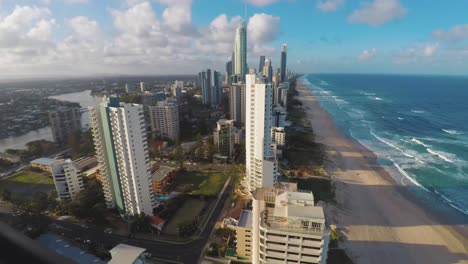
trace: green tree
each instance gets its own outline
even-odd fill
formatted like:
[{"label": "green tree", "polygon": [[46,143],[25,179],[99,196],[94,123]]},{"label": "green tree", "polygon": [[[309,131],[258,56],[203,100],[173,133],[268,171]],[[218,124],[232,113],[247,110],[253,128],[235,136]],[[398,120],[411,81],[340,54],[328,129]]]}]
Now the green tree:
[{"label": "green tree", "polygon": [[149,216],[144,213],[140,213],[142,214],[137,214],[133,216],[132,230],[135,231],[151,232],[151,220],[150,216]]},{"label": "green tree", "polygon": [[88,182],[86,188],[77,195],[73,201],[68,204],[70,213],[78,218],[86,218],[94,220],[96,222],[100,222],[105,220],[105,201],[103,192],[102,187],[99,183],[94,180]]},{"label": "green tree", "polygon": [[174,150],[173,157],[174,159],[177,163],[179,167],[179,169],[182,169],[183,167],[184,159],[184,155],[183,150],[180,144],[178,144]]},{"label": "green tree", "polygon": [[213,158],[215,151],[215,146],[214,148],[213,138],[211,137],[209,137],[205,145],[205,153],[206,159],[210,162],[214,161],[213,160]]},{"label": "green tree", "polygon": [[34,193],[30,202],[31,210],[37,214],[39,214],[48,209],[49,204],[48,201],[48,197],[46,193],[39,191],[38,191]]},{"label": "green tree", "polygon": [[2,200],[7,201],[11,201],[12,197],[11,191],[5,188],[5,189],[2,190],[2,195],[1,193]]}]

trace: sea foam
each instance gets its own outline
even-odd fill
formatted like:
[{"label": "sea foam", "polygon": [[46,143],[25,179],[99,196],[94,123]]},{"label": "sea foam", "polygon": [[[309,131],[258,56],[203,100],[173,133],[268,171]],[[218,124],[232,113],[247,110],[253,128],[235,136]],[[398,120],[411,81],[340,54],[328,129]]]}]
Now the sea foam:
[{"label": "sea foam", "polygon": [[429,148],[425,149],[431,154],[438,157],[443,160],[450,163],[451,163],[455,162],[453,161],[440,153],[433,150]]},{"label": "sea foam", "polygon": [[446,133],[454,135],[458,135],[462,134],[461,132],[454,130],[442,129],[442,131],[446,132]]}]

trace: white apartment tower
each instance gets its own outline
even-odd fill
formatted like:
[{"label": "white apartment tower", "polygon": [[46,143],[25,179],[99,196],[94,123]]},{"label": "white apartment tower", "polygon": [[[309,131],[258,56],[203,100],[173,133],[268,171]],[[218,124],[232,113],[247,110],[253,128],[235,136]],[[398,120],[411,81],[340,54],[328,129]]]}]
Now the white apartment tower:
[{"label": "white apartment tower", "polygon": [[180,133],[179,114],[179,109],[177,104],[166,100],[164,101],[158,102],[156,106],[149,106],[149,112],[151,127],[152,131],[157,132],[161,135],[169,138],[174,141],[178,141]]},{"label": "white apartment tower", "polygon": [[58,197],[62,201],[67,201],[74,200],[78,193],[84,189],[84,187],[81,174],[75,164],[69,159],[65,160],[59,160],[52,165],[52,174],[54,181]]},{"label": "white apartment tower", "polygon": [[107,207],[112,208],[116,207],[121,215],[133,215],[141,213],[151,215],[153,210],[154,200],[146,134],[143,106],[137,104],[119,103],[119,98],[108,98],[104,97],[100,106],[94,107],[90,107],[91,119],[91,124],[95,148],[99,166],[101,181],[103,186]]},{"label": "white apartment tower", "polygon": [[240,26],[236,30],[235,36],[234,51],[234,61],[233,66],[234,74],[242,77],[248,72],[247,65],[247,26],[245,22],[242,22]]},{"label": "white apartment tower", "polygon": [[272,99],[273,93],[271,84],[266,84],[263,77],[256,75],[252,72],[246,75],[246,157],[246,187],[249,192],[254,192],[257,188],[266,187],[272,187],[276,181],[277,166],[276,161],[276,156],[271,151],[272,104]]},{"label": "white apartment tower", "polygon": [[[242,214],[237,229],[237,252],[250,259],[252,264],[274,264],[297,263],[325,264],[327,259],[329,236],[329,232],[327,228],[323,208],[314,204],[314,195],[310,192],[297,192],[297,184],[287,183],[276,188],[259,188],[253,193],[252,210]],[[246,233],[250,230],[250,235],[246,237]],[[243,214],[247,220],[242,219]]]}]

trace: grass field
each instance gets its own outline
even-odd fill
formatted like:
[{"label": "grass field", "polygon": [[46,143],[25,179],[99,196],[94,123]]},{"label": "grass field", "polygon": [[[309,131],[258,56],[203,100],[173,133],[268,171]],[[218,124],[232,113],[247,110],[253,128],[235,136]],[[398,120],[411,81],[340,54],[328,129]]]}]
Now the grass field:
[{"label": "grass field", "polygon": [[227,176],[222,173],[218,172],[204,171],[185,171],[179,173],[176,177],[173,186],[175,186],[176,190],[185,192],[189,194],[196,195],[216,196],[220,191],[227,178]]},{"label": "grass field", "polygon": [[197,218],[207,202],[194,198],[190,198],[186,201],[185,201],[182,207],[178,209],[176,213],[166,225],[164,228],[163,233],[170,235],[177,235],[177,224],[182,223],[193,220]]},{"label": "grass field", "polygon": [[34,192],[39,191],[47,192],[54,189],[54,183],[52,178],[38,173],[27,171],[14,176],[4,180],[0,180],[0,190],[7,189],[15,196],[27,197],[31,197]]}]

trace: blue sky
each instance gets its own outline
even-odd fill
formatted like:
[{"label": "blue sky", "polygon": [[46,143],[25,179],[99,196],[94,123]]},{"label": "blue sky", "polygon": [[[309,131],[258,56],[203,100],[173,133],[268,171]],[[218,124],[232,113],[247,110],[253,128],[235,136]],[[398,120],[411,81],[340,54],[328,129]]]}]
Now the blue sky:
[{"label": "blue sky", "polygon": [[468,2],[464,0],[437,1],[381,0],[215,0],[0,0],[0,77],[35,76],[74,76],[108,74],[192,74],[204,68],[224,69],[224,65],[232,50],[235,28],[242,20],[246,6],[248,24],[249,66],[257,67],[259,55],[266,55],[278,66],[280,49],[283,42],[288,44],[288,67],[297,72],[437,74],[466,75],[468,67]]}]

